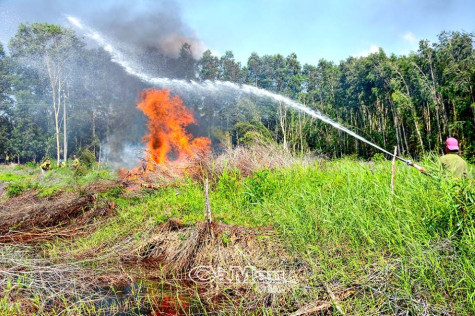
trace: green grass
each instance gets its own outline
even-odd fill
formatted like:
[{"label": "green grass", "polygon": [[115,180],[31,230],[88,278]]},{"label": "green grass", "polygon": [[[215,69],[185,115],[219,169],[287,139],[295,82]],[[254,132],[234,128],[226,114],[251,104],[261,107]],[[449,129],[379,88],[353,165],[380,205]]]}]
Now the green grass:
[{"label": "green grass", "polygon": [[54,168],[46,173],[42,174],[38,165],[31,164],[27,165],[20,165],[0,166],[0,183],[7,183],[6,192],[7,190],[7,197],[18,195],[28,190],[37,190],[40,197],[46,197],[54,194],[61,190],[68,191],[80,190],[82,186],[102,180],[107,179],[115,179],[116,175],[114,171],[106,168],[85,169],[84,174],[80,175],[70,168]]},{"label": "green grass", "polygon": [[8,182],[17,181],[25,177],[25,176],[20,175],[12,173],[13,172],[8,172],[0,174],[0,181]]},{"label": "green grass", "polygon": [[[350,158],[331,161],[317,161],[312,165],[299,165],[274,171],[262,170],[247,178],[241,177],[238,171],[228,171],[210,186],[210,201],[214,220],[226,223],[252,227],[271,226],[291,253],[303,258],[313,268],[308,280],[309,285],[322,283],[337,284],[340,289],[354,287],[358,293],[340,304],[348,314],[392,314],[405,309],[412,314],[420,314],[425,306],[429,306],[429,313],[436,314],[445,311],[452,314],[469,315],[475,313],[475,187],[473,179],[459,180],[438,176],[438,166],[430,159],[422,163],[436,174],[435,178],[423,176],[415,170],[398,163],[397,167],[394,194],[390,188],[391,166],[389,161],[379,161],[375,163],[360,162]],[[180,186],[144,192],[142,196],[128,199],[121,196],[120,190],[113,190],[102,196],[117,203],[117,214],[92,233],[71,242],[59,241],[43,245],[52,257],[68,252],[79,254],[85,251],[98,254],[130,238],[138,244],[144,243],[154,227],[172,217],[179,217],[191,223],[204,219],[203,209],[204,201],[202,184],[185,178]],[[41,185],[49,189],[71,185],[72,181],[93,182],[108,175],[97,171],[74,181],[70,170],[57,170],[46,176]]]},{"label": "green grass", "polygon": [[[363,163],[348,159],[332,161],[318,161],[312,166],[299,166],[273,171],[262,170],[247,178],[242,178],[237,171],[223,174],[217,182],[212,184],[210,195],[213,219],[221,222],[252,227],[272,226],[291,252],[303,257],[314,268],[308,283],[330,282],[339,284],[342,288],[358,285],[359,294],[341,304],[350,314],[383,313],[394,313],[398,307],[417,314],[424,304],[429,304],[432,312],[443,311],[461,314],[475,313],[475,251],[474,205],[475,188],[472,180],[453,180],[440,177],[432,178],[421,175],[414,169],[398,164],[394,192],[390,191],[391,162]],[[116,198],[119,213],[94,233],[66,246],[74,252],[95,249],[108,249],[130,235],[138,242],[145,240],[150,229],[172,217],[179,217],[191,223],[204,218],[202,185],[191,180],[185,180],[183,185],[177,188],[167,188],[152,192],[139,199]]]}]

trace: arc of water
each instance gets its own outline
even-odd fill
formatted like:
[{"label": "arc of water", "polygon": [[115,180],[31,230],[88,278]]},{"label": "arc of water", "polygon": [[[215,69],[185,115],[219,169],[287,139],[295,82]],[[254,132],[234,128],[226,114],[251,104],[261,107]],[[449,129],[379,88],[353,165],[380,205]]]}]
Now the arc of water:
[{"label": "arc of water", "polygon": [[331,119],[327,117],[317,110],[312,109],[287,97],[273,93],[269,91],[245,84],[241,85],[226,81],[212,81],[208,80],[201,83],[194,81],[190,81],[158,77],[154,77],[140,70],[141,67],[125,56],[121,51],[117,49],[103,36],[95,30],[90,27],[86,26],[78,19],[72,16],[67,16],[67,19],[78,28],[85,32],[85,36],[94,40],[106,51],[111,55],[112,61],[123,67],[126,72],[150,84],[168,87],[176,87],[181,89],[208,92],[226,92],[243,93],[269,99],[276,102],[280,102],[292,108],[305,113],[338,129],[371,146],[393,157],[394,154],[382,148]]}]

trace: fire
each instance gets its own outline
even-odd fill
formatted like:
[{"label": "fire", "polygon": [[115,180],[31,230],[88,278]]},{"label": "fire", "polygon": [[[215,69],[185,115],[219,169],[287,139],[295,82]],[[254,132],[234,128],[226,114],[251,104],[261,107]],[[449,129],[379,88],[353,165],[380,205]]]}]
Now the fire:
[{"label": "fire", "polygon": [[186,131],[186,127],[191,124],[197,124],[191,111],[186,108],[181,99],[177,96],[170,97],[170,91],[166,90],[146,89],[141,94],[141,99],[137,106],[149,118],[148,125],[149,134],[142,139],[147,142],[148,158],[148,165],[151,170],[154,164],[162,164],[172,160],[181,160],[187,157],[192,157],[198,153],[210,151],[211,140],[205,137],[193,138],[191,134]]}]

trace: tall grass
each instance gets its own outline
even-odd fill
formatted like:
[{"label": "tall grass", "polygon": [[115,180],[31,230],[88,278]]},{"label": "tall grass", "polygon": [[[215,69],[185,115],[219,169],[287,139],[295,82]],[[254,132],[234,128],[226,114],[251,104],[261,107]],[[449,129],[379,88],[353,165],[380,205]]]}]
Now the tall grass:
[{"label": "tall grass", "polygon": [[[433,177],[423,176],[415,170],[398,163],[394,193],[390,189],[391,166],[389,161],[362,162],[347,158],[333,161],[317,160],[270,171],[266,169],[254,171],[249,177],[243,177],[237,169],[223,170],[211,187],[210,199],[214,220],[251,227],[272,226],[288,249],[312,266],[312,274],[308,279],[309,285],[323,282],[335,284],[340,288],[356,288],[358,293],[341,304],[349,314],[388,313],[446,313],[475,314],[475,270],[474,185],[471,179],[464,180],[450,179],[437,174]],[[181,186],[153,191],[135,199],[117,198],[118,214],[93,234],[67,245],[68,250],[77,253],[94,250],[99,253],[127,239],[139,243],[146,238],[156,225],[172,217],[179,217],[188,222],[203,220],[203,197],[201,184],[186,178]],[[430,159],[424,162],[436,173],[438,168]],[[54,249],[62,249],[60,244]]]}]

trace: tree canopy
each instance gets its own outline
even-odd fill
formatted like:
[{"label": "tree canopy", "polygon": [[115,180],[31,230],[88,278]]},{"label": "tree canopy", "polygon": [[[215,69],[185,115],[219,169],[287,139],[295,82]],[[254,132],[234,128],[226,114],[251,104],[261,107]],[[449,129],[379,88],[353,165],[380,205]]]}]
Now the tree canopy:
[{"label": "tree canopy", "polygon": [[[382,49],[366,57],[349,57],[338,64],[322,59],[315,65],[301,64],[295,53],[284,56],[280,54],[259,56],[256,52],[250,55],[245,66],[236,61],[232,52],[227,50],[223,56],[215,56],[208,49],[198,61],[193,58],[190,45],[185,43],[176,57],[157,56],[153,49],[149,52],[156,62],[149,67],[163,76],[194,81],[220,80],[256,86],[291,98],[321,112],[386,149],[397,145],[399,153],[415,156],[431,151],[441,152],[446,137],[453,136],[459,139],[464,156],[475,157],[475,58],[473,34],[462,32],[442,32],[435,44],[423,39],[419,44],[419,49],[405,56],[387,55]],[[98,157],[119,155],[132,144],[139,145],[145,133],[142,114],[135,108],[135,99],[146,84],[128,74],[102,49],[90,48],[70,29],[46,23],[19,24],[18,31],[9,43],[9,55],[0,44],[0,157],[15,155],[19,161],[37,161],[47,156],[66,157],[85,148],[90,150]],[[367,157],[376,153],[371,147],[321,122],[269,101],[247,95],[203,95],[198,97],[191,95],[180,95],[186,105],[193,108],[200,125],[191,130],[212,138],[217,147],[222,140],[222,135],[230,135],[235,145],[257,139],[280,143],[289,150],[300,151],[310,150],[330,156],[340,156],[354,153]]]}]

